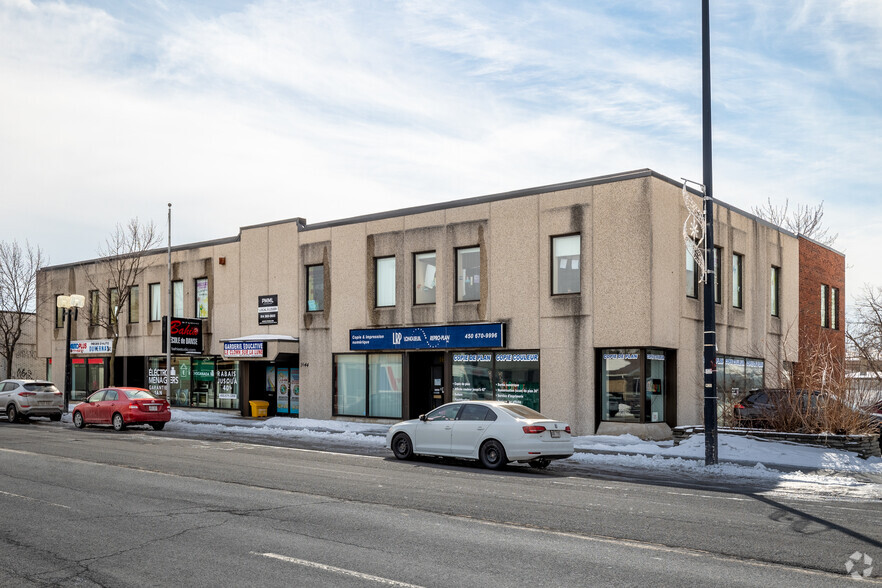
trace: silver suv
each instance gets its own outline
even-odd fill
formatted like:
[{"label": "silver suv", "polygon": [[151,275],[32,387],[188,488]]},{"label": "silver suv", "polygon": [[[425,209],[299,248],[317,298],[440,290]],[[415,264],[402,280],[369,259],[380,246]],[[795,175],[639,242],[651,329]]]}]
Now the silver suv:
[{"label": "silver suv", "polygon": [[35,416],[47,417],[53,421],[59,421],[62,415],[63,407],[63,395],[52,382],[36,380],[15,380],[11,379],[0,381],[0,411],[5,411],[6,417],[9,422],[14,422],[18,420],[26,420],[30,417]]}]

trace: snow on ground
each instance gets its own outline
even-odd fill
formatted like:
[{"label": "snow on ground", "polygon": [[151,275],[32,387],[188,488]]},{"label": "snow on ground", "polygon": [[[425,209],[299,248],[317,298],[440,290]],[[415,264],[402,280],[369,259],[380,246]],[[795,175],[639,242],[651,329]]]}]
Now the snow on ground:
[{"label": "snow on ground", "polygon": [[[696,435],[675,446],[672,441],[644,441],[632,435],[598,435],[574,437],[577,453],[566,462],[622,471],[649,471],[676,479],[686,478],[697,483],[729,483],[740,480],[751,480],[773,485],[776,492],[804,496],[830,496],[882,500],[882,458],[863,459],[852,452],[723,434],[718,436],[720,464],[708,467],[704,465],[704,435]],[[172,409],[172,419],[164,430],[187,432],[191,434],[231,434],[296,439],[320,439],[336,446],[383,447],[388,425],[335,420],[297,419],[285,417],[275,417],[258,419],[241,417],[236,413]]]}]

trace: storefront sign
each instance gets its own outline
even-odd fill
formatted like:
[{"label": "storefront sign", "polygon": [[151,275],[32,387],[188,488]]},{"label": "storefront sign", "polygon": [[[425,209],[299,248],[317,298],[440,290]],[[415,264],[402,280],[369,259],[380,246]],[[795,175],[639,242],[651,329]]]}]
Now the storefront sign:
[{"label": "storefront sign", "polygon": [[350,330],[350,350],[357,351],[366,350],[481,348],[504,347],[504,325],[500,323],[487,324],[458,325],[450,326],[380,329]]},{"label": "storefront sign", "polygon": [[[186,318],[172,317],[171,324],[171,354],[201,354],[203,350],[202,325],[202,320]],[[163,317],[163,335],[162,352],[166,353],[167,346],[166,343],[168,338],[166,332],[166,317]]]},{"label": "storefront sign", "polygon": [[263,295],[258,297],[258,321],[259,325],[274,325],[278,324],[278,313],[279,309],[278,304],[278,297],[277,293],[272,295]]},{"label": "storefront sign", "polygon": [[104,340],[71,341],[70,346],[70,354],[110,354],[112,351],[112,339],[106,339]]},{"label": "storefront sign", "polygon": [[229,341],[224,343],[223,356],[231,358],[261,358],[266,356],[266,343],[263,341]]}]

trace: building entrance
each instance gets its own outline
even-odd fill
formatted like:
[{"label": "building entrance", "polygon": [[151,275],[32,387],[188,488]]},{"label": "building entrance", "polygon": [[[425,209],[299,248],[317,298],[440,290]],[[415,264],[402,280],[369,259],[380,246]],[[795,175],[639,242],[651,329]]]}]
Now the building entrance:
[{"label": "building entrance", "polygon": [[413,352],[408,354],[408,366],[409,370],[408,387],[408,418],[417,418],[420,414],[424,414],[445,402],[444,385],[445,377],[444,360],[446,355],[442,352]]}]

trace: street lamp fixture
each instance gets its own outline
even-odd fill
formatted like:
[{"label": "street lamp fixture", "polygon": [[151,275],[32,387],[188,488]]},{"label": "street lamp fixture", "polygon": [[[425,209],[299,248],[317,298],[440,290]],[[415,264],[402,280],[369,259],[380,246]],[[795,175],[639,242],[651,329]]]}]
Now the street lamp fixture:
[{"label": "street lamp fixture", "polygon": [[64,404],[63,411],[67,413],[69,404],[72,386],[71,343],[71,322],[77,320],[78,313],[78,309],[84,307],[85,303],[85,297],[77,294],[67,295],[58,296],[56,300],[57,307],[62,310],[64,321],[66,324],[66,356],[65,363]]}]

